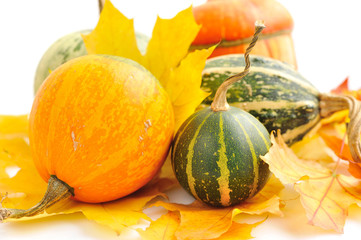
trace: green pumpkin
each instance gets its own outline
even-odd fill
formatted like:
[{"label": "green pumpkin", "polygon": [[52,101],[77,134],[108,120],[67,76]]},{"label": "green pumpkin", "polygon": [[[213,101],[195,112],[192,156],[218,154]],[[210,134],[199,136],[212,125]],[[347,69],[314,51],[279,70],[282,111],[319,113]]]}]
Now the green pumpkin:
[{"label": "green pumpkin", "polygon": [[[234,83],[227,93],[227,100],[230,105],[245,110],[257,118],[270,132],[274,130],[280,129],[283,139],[290,145],[300,140],[313,128],[320,122],[319,91],[299,73],[292,66],[270,58],[258,56],[250,56],[250,63],[252,66],[249,73],[240,81]],[[211,105],[216,90],[224,80],[240,72],[245,66],[244,54],[232,54],[218,57],[207,60],[202,76],[202,90],[213,93],[203,101],[203,107]]]},{"label": "green pumpkin", "polygon": [[196,198],[210,205],[218,207],[235,205],[255,195],[266,183],[270,173],[267,164],[260,159],[260,155],[265,155],[268,151],[270,144],[269,134],[265,127],[254,117],[250,114],[238,108],[232,107],[226,111],[219,111],[215,112],[209,108],[203,109],[195,113],[185,121],[176,134],[172,148],[171,156],[173,170],[181,186]]},{"label": "green pumpkin", "polygon": [[[35,75],[34,86],[34,93],[36,94],[40,86],[50,73],[50,72],[54,70],[59,66],[68,61],[74,58],[86,55],[87,51],[81,35],[83,34],[85,35],[89,34],[93,30],[82,30],[84,31],[75,32],[62,37],[52,44],[47,50],[42,57],[37,67]],[[141,33],[136,32],[136,38],[137,42],[140,52],[144,54],[146,50],[148,44],[149,38],[145,35]]]},{"label": "green pumpkin", "polygon": [[216,92],[211,106],[196,112],[185,121],[177,132],[172,146],[171,159],[174,173],[181,186],[198,200],[215,207],[225,207],[237,204],[253,196],[264,187],[270,174],[268,166],[260,157],[268,152],[270,145],[269,133],[262,123],[250,114],[238,108],[229,106],[227,102],[227,91],[236,82],[243,79],[249,72],[250,65],[249,54],[265,25],[256,23],[256,32],[245,54],[246,65],[243,72],[235,74],[220,85]]}]

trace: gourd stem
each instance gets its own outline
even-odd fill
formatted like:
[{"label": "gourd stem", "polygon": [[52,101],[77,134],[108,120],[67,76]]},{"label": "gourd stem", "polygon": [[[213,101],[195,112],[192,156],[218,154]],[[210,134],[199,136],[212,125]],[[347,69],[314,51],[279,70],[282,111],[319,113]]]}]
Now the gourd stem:
[{"label": "gourd stem", "polygon": [[98,0],[99,9],[99,13],[101,13],[103,9],[105,2],[105,0]]},{"label": "gourd stem", "polygon": [[213,101],[211,105],[211,109],[214,111],[227,111],[229,107],[229,106],[227,102],[227,97],[226,95],[228,90],[232,84],[240,80],[248,74],[250,66],[249,55],[251,51],[255,45],[258,39],[258,36],[265,27],[263,21],[256,21],[255,26],[255,32],[252,40],[245,52],[244,57],[245,55],[245,62],[246,64],[244,70],[240,73],[230,77],[223,82],[217,90]]},{"label": "gourd stem", "polygon": [[320,113],[321,117],[326,117],[330,115],[335,112],[347,109],[349,110],[349,118],[350,120],[347,127],[347,134],[349,147],[353,160],[358,163],[361,163],[361,141],[360,137],[361,129],[361,102],[357,100],[351,96],[342,96],[330,94],[320,94],[320,108],[321,112]]},{"label": "gourd stem", "polygon": [[10,218],[17,218],[28,217],[36,215],[42,212],[48,208],[61,200],[69,198],[73,195],[73,189],[68,185],[59,179],[55,176],[51,176],[48,182],[47,190],[42,200],[38,204],[31,208],[25,210],[23,209],[16,209],[0,208],[0,221]]}]

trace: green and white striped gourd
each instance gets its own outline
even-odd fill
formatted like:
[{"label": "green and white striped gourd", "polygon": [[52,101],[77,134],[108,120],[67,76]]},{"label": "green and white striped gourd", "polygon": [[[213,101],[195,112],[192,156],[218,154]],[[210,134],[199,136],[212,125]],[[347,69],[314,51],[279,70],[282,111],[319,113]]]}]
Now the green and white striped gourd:
[{"label": "green and white striped gourd", "polygon": [[[290,65],[281,62],[270,58],[255,56],[250,56],[250,62],[252,66],[248,75],[244,77],[241,81],[234,83],[227,93],[227,100],[229,105],[240,108],[248,112],[257,118],[269,131],[280,129],[284,139],[289,145],[303,138],[305,134],[311,130],[320,120],[319,103],[319,91]],[[204,100],[203,105],[210,105],[213,100],[215,91],[222,82],[229,77],[241,71],[245,67],[244,54],[232,54],[218,57],[207,60],[203,73],[202,80],[202,89],[212,93],[211,95]]]},{"label": "green and white striped gourd", "polygon": [[[35,75],[34,86],[34,93],[36,94],[40,86],[50,73],[58,67],[68,61],[77,57],[83,56],[87,54],[87,50],[83,41],[82,34],[87,35],[92,31],[90,30],[85,30],[71,33],[62,37],[53,43],[47,50],[42,57],[38,64]],[[138,47],[141,53],[144,54],[149,41],[149,37],[136,31],[136,39]]]},{"label": "green and white striped gourd", "polygon": [[[255,118],[250,114],[238,108],[228,106],[226,95],[228,88],[236,81],[243,78],[249,72],[249,64],[244,71],[223,83],[218,89],[214,100],[211,106],[196,112],[185,121],[177,132],[172,147],[171,157],[173,170],[181,186],[197,199],[212,206],[223,207],[237,204],[255,195],[266,184],[269,174],[268,165],[260,159],[260,155],[265,155],[268,151],[270,144],[269,134],[265,127]],[[264,26],[256,24],[256,32],[252,41],[245,54],[245,58],[249,63],[248,56]]]}]

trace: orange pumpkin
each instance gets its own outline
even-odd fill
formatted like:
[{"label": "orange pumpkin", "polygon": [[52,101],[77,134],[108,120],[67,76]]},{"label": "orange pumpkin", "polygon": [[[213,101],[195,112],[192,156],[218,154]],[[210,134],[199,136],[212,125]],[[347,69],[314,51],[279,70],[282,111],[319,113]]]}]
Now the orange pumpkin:
[{"label": "orange pumpkin", "polygon": [[174,119],[172,106],[167,94],[153,75],[140,65],[128,59],[118,57],[99,55],[87,55],[70,61],[62,65],[50,74],[37,93],[29,118],[30,131],[29,136],[33,158],[38,171],[44,180],[48,181],[50,176],[54,176],[73,189],[73,198],[80,201],[94,203],[108,201],[120,198],[129,194],[142,187],[152,179],[160,168],[168,153],[174,130]]},{"label": "orange pumpkin", "polygon": [[194,7],[193,11],[196,22],[201,25],[201,29],[192,44],[191,50],[205,48],[215,44],[219,44],[210,57],[234,53],[244,53],[252,38],[254,30],[254,22],[259,19],[264,20],[267,26],[264,30],[260,39],[252,52],[256,55],[265,56],[280,60],[296,66],[296,61],[293,42],[291,35],[293,27],[293,20],[290,14],[281,4],[274,0],[209,0],[201,5]]}]

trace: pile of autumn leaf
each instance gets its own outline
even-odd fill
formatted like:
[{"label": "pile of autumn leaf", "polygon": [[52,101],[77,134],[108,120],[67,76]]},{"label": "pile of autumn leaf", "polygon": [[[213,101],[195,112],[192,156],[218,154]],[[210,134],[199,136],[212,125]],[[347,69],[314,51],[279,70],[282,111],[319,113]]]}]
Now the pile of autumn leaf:
[{"label": "pile of autumn leaf", "polygon": [[[295,199],[301,204],[308,219],[308,223],[326,229],[342,232],[350,205],[356,204],[361,208],[361,165],[353,163],[347,143],[344,139],[348,119],[346,110],[322,120],[320,125],[300,142],[289,148],[280,137],[271,136],[273,145],[268,154],[262,158],[269,164],[273,176],[263,190],[254,197],[237,206],[225,208],[212,208],[195,201],[190,204],[175,203],[168,199],[167,193],[180,188],[175,179],[168,158],[162,169],[161,173],[145,187],[130,196],[111,202],[99,204],[88,204],[68,200],[49,209],[44,214],[21,220],[30,220],[58,214],[83,213],[86,218],[110,227],[119,234],[130,229],[137,231],[143,239],[245,239],[252,238],[251,233],[252,229],[261,223],[267,223],[267,216],[283,217],[288,203]],[[105,54],[116,55],[132,59],[147,67],[159,80],[170,96],[175,112],[177,128],[190,115],[207,94],[200,90],[201,74],[206,59],[214,48],[188,53],[188,48],[200,28],[194,21],[191,8],[184,10],[172,19],[157,19],[145,56],[141,54],[137,48],[134,33],[133,22],[121,14],[111,3],[107,1],[96,28],[92,33],[83,38],[89,54]],[[47,185],[39,176],[32,162],[28,141],[28,120],[25,116],[0,116],[0,193],[7,194],[2,200],[2,206],[9,208],[28,208],[34,205],[42,198]],[[361,100],[361,91],[349,91],[346,81],[333,91],[340,94],[349,94]],[[160,209],[161,217],[152,220],[147,214],[152,209]],[[9,169],[18,171],[15,176],[8,176]],[[145,227],[139,228],[139,222],[147,223]]]}]

